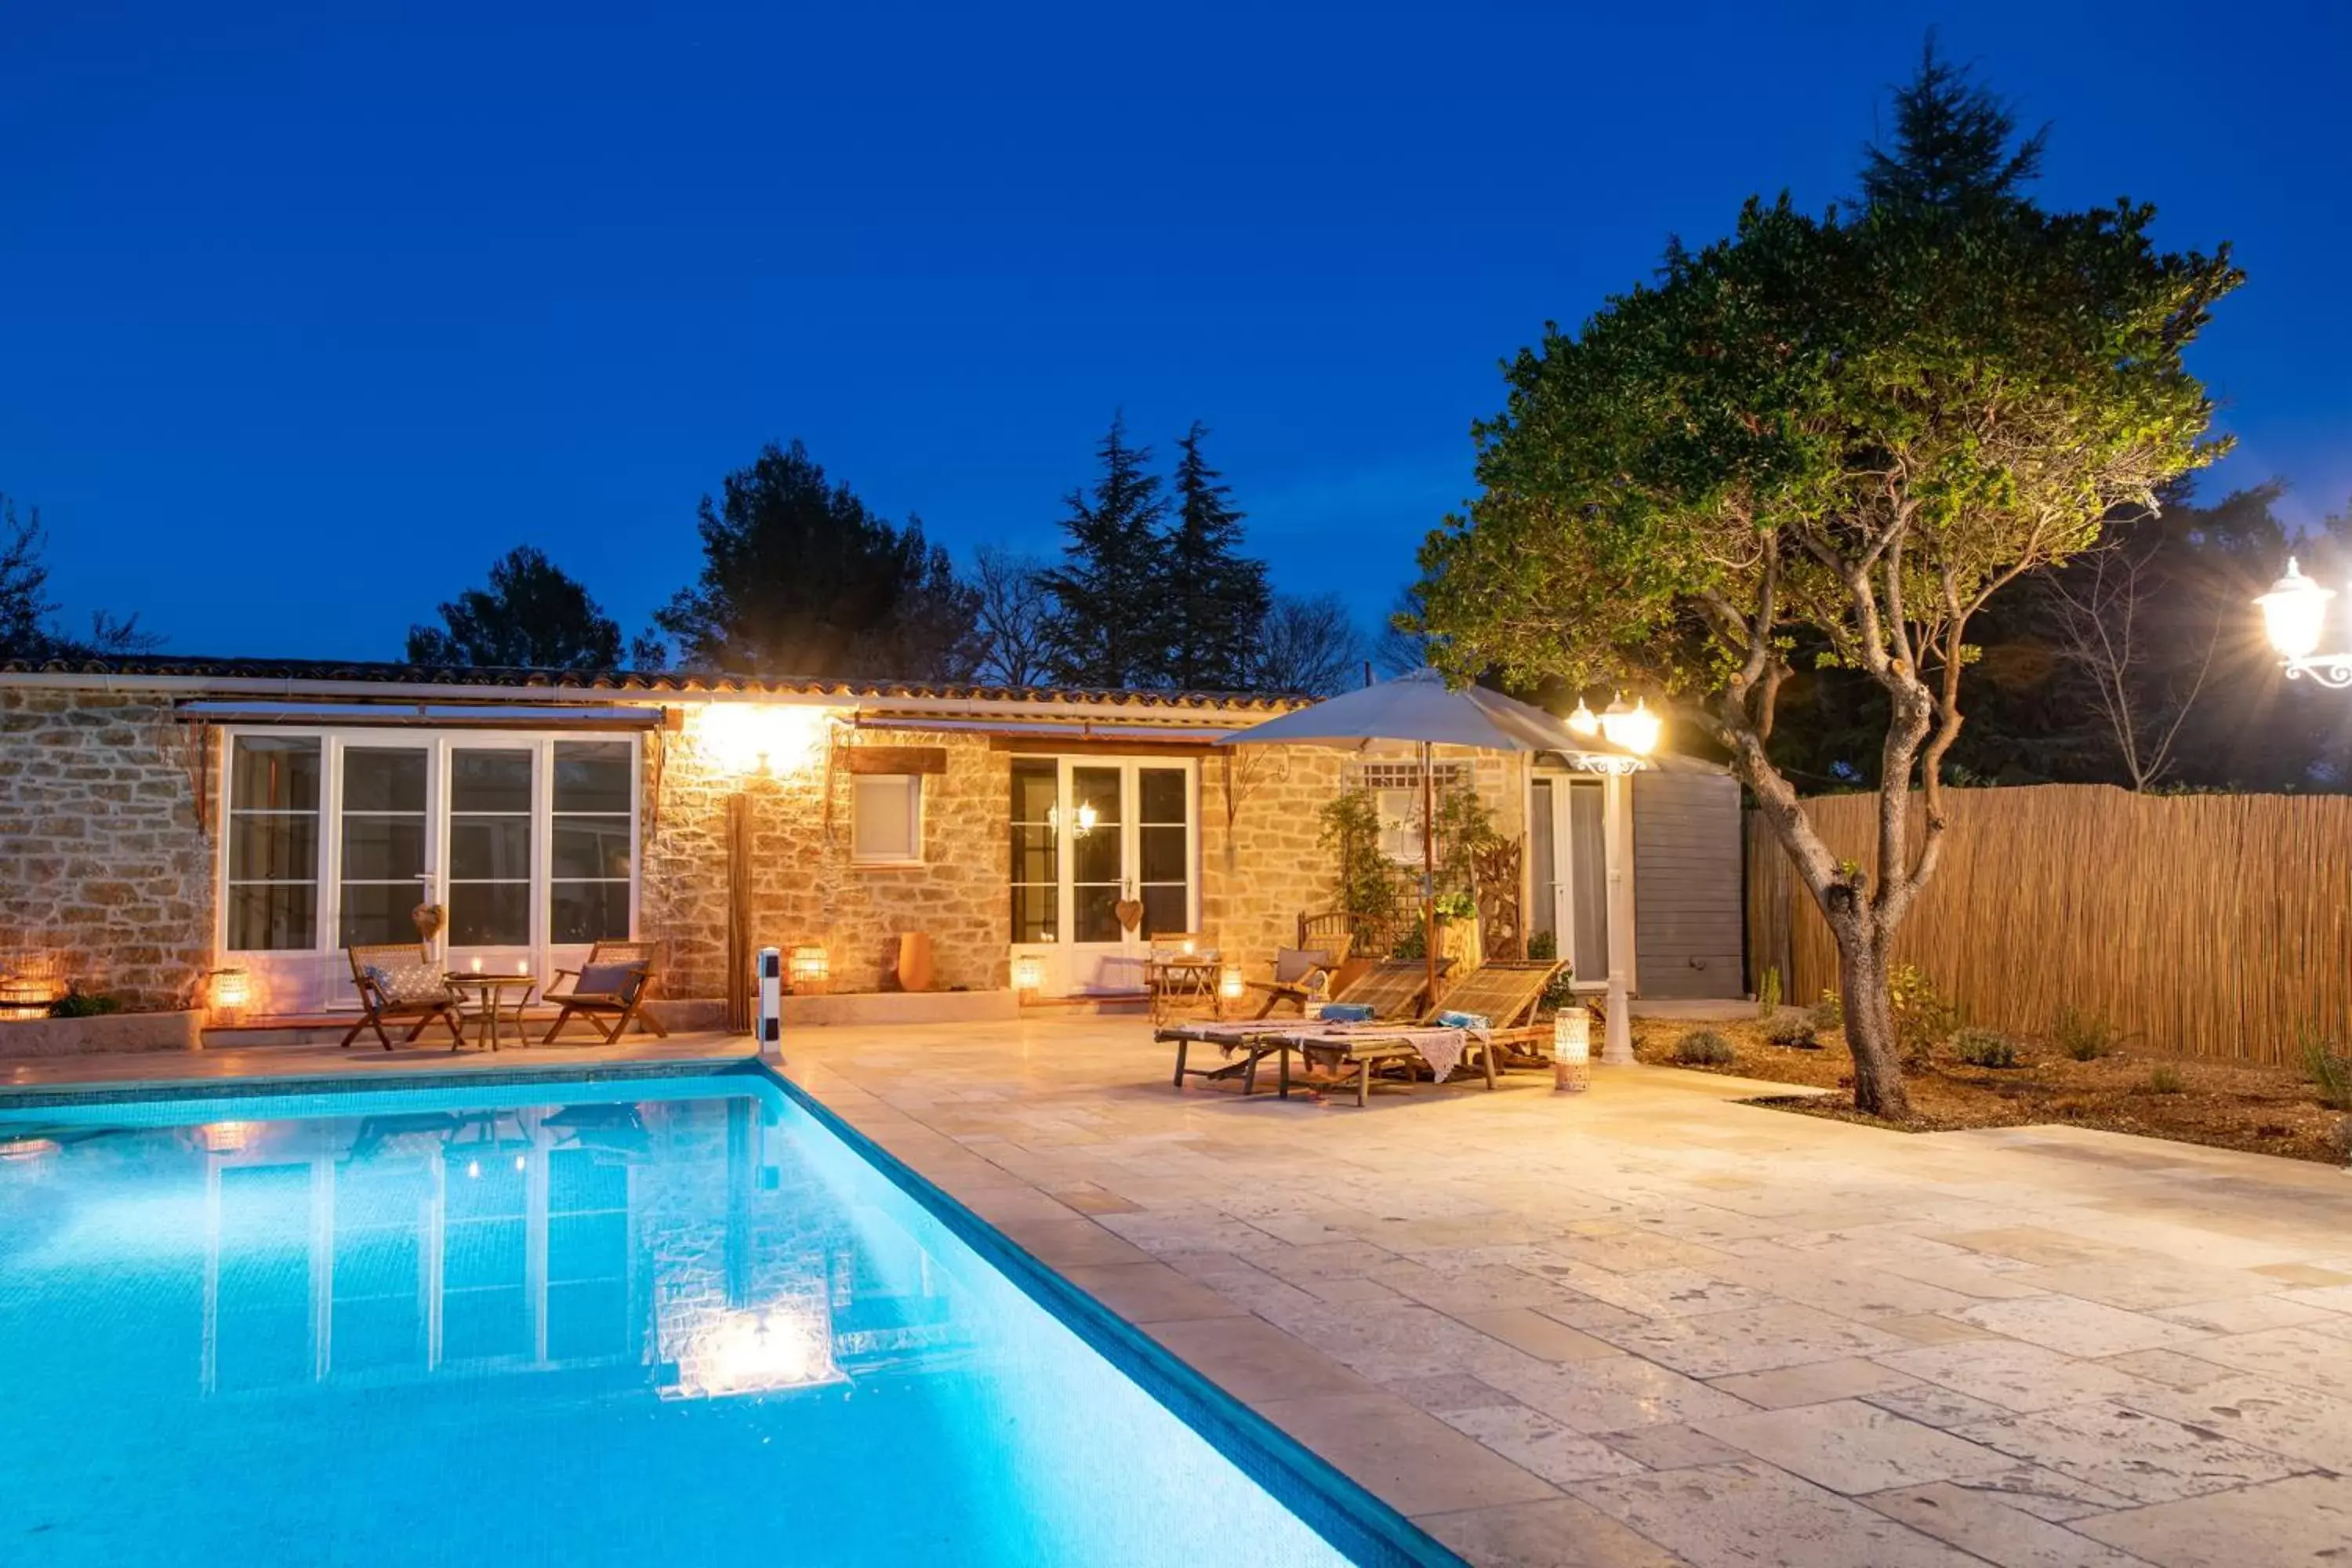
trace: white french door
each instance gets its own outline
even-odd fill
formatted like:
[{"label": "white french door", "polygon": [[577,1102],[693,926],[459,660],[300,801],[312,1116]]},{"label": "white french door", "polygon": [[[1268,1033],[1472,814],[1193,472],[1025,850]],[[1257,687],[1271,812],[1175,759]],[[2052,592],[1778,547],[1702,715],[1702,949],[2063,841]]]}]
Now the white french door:
[{"label": "white french door", "polygon": [[1153,934],[1198,929],[1197,771],[1191,760],[1063,756],[1016,760],[1011,805],[1013,944],[1015,960],[1029,954],[1043,962],[1047,993],[1074,995],[1143,990],[1149,945]]},{"label": "white french door", "polygon": [[247,968],[258,983],[263,1011],[282,1016],[357,1005],[343,949],[353,944],[415,942],[418,904],[442,905],[441,957],[453,968],[534,974],[544,984],[553,968],[574,963],[595,940],[633,934],[637,870],[637,742],[631,737],[373,730],[233,731],[226,737],[229,796],[222,842],[219,946],[226,963]]},{"label": "white french door", "polygon": [[1553,934],[1558,956],[1570,962],[1579,988],[1604,985],[1609,967],[1609,905],[1606,875],[1606,790],[1602,779],[1551,774],[1536,776],[1531,784],[1530,842],[1531,900],[1528,925],[1531,935]]}]

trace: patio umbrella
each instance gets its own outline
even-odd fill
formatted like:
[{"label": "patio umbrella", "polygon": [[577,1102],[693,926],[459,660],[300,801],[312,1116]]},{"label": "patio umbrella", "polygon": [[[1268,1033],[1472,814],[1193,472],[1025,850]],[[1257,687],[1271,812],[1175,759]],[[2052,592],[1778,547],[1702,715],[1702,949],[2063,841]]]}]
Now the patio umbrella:
[{"label": "patio umbrella", "polygon": [[1308,744],[1356,748],[1376,742],[1418,742],[1422,765],[1423,862],[1422,900],[1430,1004],[1437,1000],[1437,959],[1434,938],[1433,749],[1441,744],[1507,752],[1553,752],[1618,756],[1638,764],[1639,757],[1599,739],[1579,735],[1545,710],[1480,687],[1450,688],[1437,671],[1423,668],[1219,738],[1222,744]]}]

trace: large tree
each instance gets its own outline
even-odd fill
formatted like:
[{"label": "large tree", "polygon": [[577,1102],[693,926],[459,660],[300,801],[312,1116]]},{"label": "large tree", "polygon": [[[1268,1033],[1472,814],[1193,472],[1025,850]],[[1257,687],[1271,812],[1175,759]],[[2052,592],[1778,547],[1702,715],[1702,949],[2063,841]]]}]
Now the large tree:
[{"label": "large tree", "polygon": [[1000,685],[1024,687],[1039,685],[1050,679],[1048,617],[1052,602],[1041,580],[1043,568],[1035,560],[993,544],[981,546],[975,553],[973,584],[977,593],[975,628],[979,643],[974,671],[976,678]]},{"label": "large tree", "polygon": [[655,616],[691,665],[772,675],[865,676],[925,680],[965,679],[972,669],[976,595],[957,575],[946,550],[928,542],[919,519],[897,526],[871,512],[845,485],[833,484],[797,439],[787,449],[770,444],[751,466],[726,476],[721,500],[702,499],[698,527],[706,560],[699,578]]},{"label": "large tree", "polygon": [[1166,641],[1154,682],[1188,690],[1239,690],[1250,683],[1252,653],[1271,605],[1265,563],[1240,555],[1244,514],[1230,503],[1230,489],[1202,454],[1206,427],[1196,420],[1177,444],[1181,454],[1175,469],[1173,519],[1161,547]]},{"label": "large tree", "polygon": [[1257,689],[1317,696],[1333,695],[1361,685],[1366,652],[1364,639],[1344,600],[1335,593],[1309,595],[1277,595],[1263,620],[1244,685]]},{"label": "large tree", "polygon": [[1122,416],[1117,416],[1097,448],[1101,470],[1093,485],[1067,496],[1062,563],[1040,576],[1055,605],[1048,622],[1053,678],[1065,685],[1106,688],[1149,685],[1158,679],[1168,638],[1165,557],[1160,525],[1169,508],[1159,476],[1150,471],[1150,448],[1129,443]]},{"label": "large tree", "polygon": [[439,606],[440,626],[412,625],[404,644],[407,661],[418,665],[610,670],[622,663],[624,646],[620,627],[594,601],[583,584],[552,563],[538,547],[522,544],[491,564],[487,587],[468,589]]},{"label": "large tree", "polygon": [[[1887,989],[1890,946],[1907,911],[1933,879],[1946,832],[1942,766],[1962,728],[1959,678],[1972,657],[1969,620],[2000,585],[2090,544],[2107,513],[2217,456],[2207,398],[2180,359],[2216,300],[2242,279],[2226,256],[2159,254],[2144,205],[2053,215],[2001,193],[1988,200],[1875,202],[1856,215],[1807,216],[1787,202],[1748,204],[1731,237],[1697,250],[1671,247],[1656,281],[1612,299],[1574,335],[1553,329],[1509,366],[1507,410],[1476,427],[1480,496],[1423,546],[1423,587],[1443,666],[1465,678],[1493,666],[1517,680],[1625,681],[1665,693],[1725,751],[1834,934],[1859,1109],[1892,1118],[1908,1115]],[[1869,681],[1885,704],[1877,738],[1877,833],[1867,863],[1832,855],[1768,748],[1799,640]],[[1964,79],[1938,90],[1983,99]]]},{"label": "large tree", "polygon": [[0,658],[51,658],[142,652],[154,647],[160,639],[139,629],[136,614],[121,619],[102,611],[93,611],[89,635],[80,637],[64,631],[54,619],[59,605],[49,597],[47,567],[44,558],[48,538],[37,507],[28,507],[21,518],[12,498],[0,492]]}]

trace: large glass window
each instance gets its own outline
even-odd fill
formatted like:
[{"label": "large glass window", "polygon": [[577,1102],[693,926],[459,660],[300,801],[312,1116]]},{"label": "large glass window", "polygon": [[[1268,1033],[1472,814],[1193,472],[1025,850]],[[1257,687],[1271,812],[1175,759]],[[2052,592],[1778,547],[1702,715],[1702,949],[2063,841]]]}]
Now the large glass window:
[{"label": "large glass window", "polygon": [[230,751],[227,861],[225,891],[227,948],[246,952],[311,949],[317,941],[321,742],[315,738],[238,736]]},{"label": "large glass window", "polygon": [[627,938],[631,933],[630,886],[634,818],[634,742],[556,742],[552,747],[551,859],[550,877],[550,941],[561,944]]},{"label": "large glass window", "polygon": [[413,941],[416,933],[411,913],[425,889],[419,878],[427,871],[427,796],[430,752],[425,747],[352,746],[342,750],[341,813],[340,942],[345,945]]},{"label": "large glass window", "polygon": [[1080,942],[1117,942],[1122,933],[1115,905],[1125,896],[1126,885],[1122,858],[1122,775],[1119,767],[1076,766],[1071,770],[1074,941]]},{"label": "large glass window", "polygon": [[448,942],[457,947],[523,945],[530,942],[533,762],[532,750],[464,746],[451,751],[448,890]]},{"label": "large glass window", "polygon": [[1050,942],[1056,940],[1059,865],[1056,764],[1052,759],[1015,760],[1012,765],[1010,878],[1012,902],[1012,940],[1017,943]]},{"label": "large glass window", "polygon": [[1141,935],[1147,940],[1160,933],[1189,930],[1190,857],[1188,847],[1189,772],[1182,768],[1143,767],[1138,770],[1139,889],[1143,909]]}]

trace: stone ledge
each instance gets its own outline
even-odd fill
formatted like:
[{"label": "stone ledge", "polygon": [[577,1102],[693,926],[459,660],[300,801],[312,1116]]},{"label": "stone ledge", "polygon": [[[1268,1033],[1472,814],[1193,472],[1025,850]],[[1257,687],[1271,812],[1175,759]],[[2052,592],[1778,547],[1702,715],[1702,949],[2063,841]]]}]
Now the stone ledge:
[{"label": "stone ledge", "polygon": [[15,1020],[0,1024],[0,1058],[40,1058],[103,1053],[158,1051],[194,1051],[201,1049],[201,1013],[191,1011],[111,1014],[82,1017]]}]

